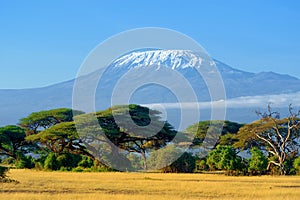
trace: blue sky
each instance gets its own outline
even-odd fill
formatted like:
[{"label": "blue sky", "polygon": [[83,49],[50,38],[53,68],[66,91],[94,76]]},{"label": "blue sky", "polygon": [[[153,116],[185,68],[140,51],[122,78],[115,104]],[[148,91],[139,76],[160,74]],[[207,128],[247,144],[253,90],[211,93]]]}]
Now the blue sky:
[{"label": "blue sky", "polygon": [[29,0],[25,1],[10,1],[0,0],[0,70],[1,74],[0,89],[40,87],[74,78],[83,60],[95,46],[112,35],[129,29],[145,27],[161,27],[173,29],[183,33],[193,38],[205,48],[211,56],[239,69],[252,72],[271,71],[293,75],[300,79],[300,1],[296,0],[225,0],[208,0],[204,1],[198,0],[192,1],[188,0],[182,1],[176,0],[168,1],[164,0],[138,1],[133,0],[119,1],[82,1],[75,0],[65,1],[54,0],[48,1]]}]

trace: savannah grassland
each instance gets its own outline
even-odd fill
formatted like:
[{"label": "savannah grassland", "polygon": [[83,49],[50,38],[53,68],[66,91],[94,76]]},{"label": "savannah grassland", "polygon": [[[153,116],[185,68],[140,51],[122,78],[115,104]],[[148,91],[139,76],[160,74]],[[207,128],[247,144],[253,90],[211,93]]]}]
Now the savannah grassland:
[{"label": "savannah grassland", "polygon": [[49,172],[29,170],[11,170],[8,174],[10,178],[18,180],[20,184],[10,183],[5,183],[1,185],[0,200],[6,200],[19,199],[17,200],[48,199],[55,200],[59,199],[63,200],[74,199],[133,200],[149,200],[149,199],[162,200],[203,199],[270,199],[274,200],[279,199],[300,199],[300,176],[291,176],[281,177],[277,176],[245,177],[234,177],[222,175],[202,174],[172,174],[150,173],[96,173],[88,172],[84,173],[72,172]]}]

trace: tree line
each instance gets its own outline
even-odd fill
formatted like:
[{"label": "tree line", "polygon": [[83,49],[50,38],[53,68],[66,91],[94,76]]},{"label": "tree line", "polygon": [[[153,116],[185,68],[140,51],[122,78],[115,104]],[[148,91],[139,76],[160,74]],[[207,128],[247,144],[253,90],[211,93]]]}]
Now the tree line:
[{"label": "tree line", "polygon": [[[241,124],[229,121],[202,121],[189,126],[186,130],[179,132],[169,123],[161,119],[160,112],[138,105],[133,105],[114,106],[105,110],[86,114],[80,111],[64,108],[35,112],[24,118],[20,119],[18,125],[11,125],[0,127],[0,145],[1,177],[4,177],[5,166],[11,166],[17,168],[34,168],[42,170],[87,171],[108,171],[119,169],[123,171],[157,169],[163,172],[200,172],[204,173],[220,171],[229,174],[246,175],[279,174],[283,175],[300,173],[299,141],[300,131],[300,125],[299,112],[294,113],[292,107],[289,107],[290,115],[282,119],[279,113],[272,111],[270,105],[265,113],[259,113],[260,119],[248,124]],[[180,141],[184,141],[189,137],[192,141],[188,149],[184,148]],[[221,125],[222,129],[221,134],[216,139],[214,133]],[[171,163],[167,163],[169,156],[175,156],[179,158]],[[158,131],[153,132],[153,127],[159,127]],[[203,149],[203,143],[209,144]],[[132,120],[137,126],[131,125]],[[123,119],[117,122],[116,118]],[[158,149],[164,149],[161,153]],[[152,127],[147,128],[150,123]]]}]

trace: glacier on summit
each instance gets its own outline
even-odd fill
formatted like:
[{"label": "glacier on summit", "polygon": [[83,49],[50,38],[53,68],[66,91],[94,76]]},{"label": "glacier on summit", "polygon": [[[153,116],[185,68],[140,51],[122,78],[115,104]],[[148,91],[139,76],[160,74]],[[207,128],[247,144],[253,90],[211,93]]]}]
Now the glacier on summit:
[{"label": "glacier on summit", "polygon": [[116,67],[122,67],[126,66],[128,68],[136,68],[145,66],[158,65],[164,65],[169,67],[173,69],[177,69],[179,68],[183,69],[191,67],[199,68],[203,62],[203,58],[196,53],[189,50],[153,50],[149,51],[141,51],[133,52],[115,60],[112,65]]}]

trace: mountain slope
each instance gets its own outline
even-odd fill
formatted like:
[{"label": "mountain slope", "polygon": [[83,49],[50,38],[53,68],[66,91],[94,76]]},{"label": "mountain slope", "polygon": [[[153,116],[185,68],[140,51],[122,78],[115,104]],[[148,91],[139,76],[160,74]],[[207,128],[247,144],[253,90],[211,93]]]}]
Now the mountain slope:
[{"label": "mountain slope", "polygon": [[[153,70],[161,70],[159,66],[165,66],[182,74],[190,82],[197,94],[199,101],[209,101],[210,97],[205,84],[197,72],[203,63],[208,61],[195,52],[179,50],[154,50],[156,51],[133,52],[117,59],[109,67],[104,74],[104,77],[97,89],[96,95],[97,109],[104,109],[109,106],[111,93],[120,78],[129,70],[150,66],[154,67]],[[1,99],[0,104],[0,125],[13,124],[17,123],[20,118],[25,117],[33,111],[37,111],[61,107],[72,107],[72,95],[74,80],[70,80],[65,82],[42,88],[18,90],[0,90],[0,95]],[[234,98],[244,96],[267,95],[293,93],[300,91],[300,80],[292,76],[279,74],[271,72],[250,73],[235,69],[219,61],[214,60],[223,80],[226,91],[227,98]],[[132,98],[132,103],[149,103],[172,102],[177,99],[172,93],[165,88],[156,86],[141,87]],[[99,76],[99,71],[80,77],[84,87],[88,87],[92,82],[97,80]],[[231,117],[232,120],[239,119],[237,114]]]}]

